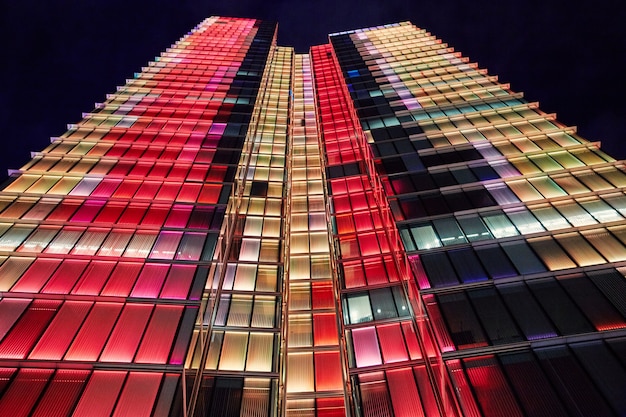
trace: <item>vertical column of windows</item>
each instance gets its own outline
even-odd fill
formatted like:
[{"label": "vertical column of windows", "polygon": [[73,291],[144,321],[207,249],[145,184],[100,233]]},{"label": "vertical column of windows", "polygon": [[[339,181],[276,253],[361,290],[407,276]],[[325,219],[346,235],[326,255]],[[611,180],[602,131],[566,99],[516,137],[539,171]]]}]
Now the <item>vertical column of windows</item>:
[{"label": "vertical column of windows", "polygon": [[[440,415],[439,406],[430,381],[430,371],[425,362],[433,353],[427,326],[412,316],[403,282],[406,278],[406,271],[402,268],[404,257],[389,208],[381,194],[382,189],[372,166],[368,166],[369,152],[344,91],[345,85],[338,72],[330,44],[312,48],[313,68],[315,77],[321,130],[326,158],[327,179],[331,201],[333,226],[342,297],[343,329],[346,341],[354,399],[364,415],[371,415],[381,407],[397,415]],[[418,338],[416,322],[420,327],[422,339]],[[452,406],[447,411],[454,413]]]},{"label": "vertical column of windows", "polygon": [[[272,47],[253,114],[236,177],[235,191],[228,205],[226,230],[231,230],[224,242],[223,258],[215,272],[213,287],[207,289],[216,294],[215,309],[206,311],[205,320],[210,322],[207,346],[198,345],[197,349],[203,349],[203,356],[198,352],[195,357],[203,359],[202,382],[195,411],[199,416],[203,413],[216,414],[231,412],[238,414],[268,414],[277,407],[283,275],[284,229],[284,199],[290,82],[293,53],[291,49]],[[226,404],[216,397],[227,392],[236,393],[237,399]]]},{"label": "vertical column of windows", "polygon": [[309,410],[309,415],[345,415],[343,366],[340,353],[339,324],[336,289],[333,278],[329,232],[321,150],[318,136],[313,85],[309,55],[296,55],[293,80],[293,105],[290,141],[290,196],[288,249],[287,292],[286,376],[285,380],[286,402],[286,415],[303,415],[303,409]]}]

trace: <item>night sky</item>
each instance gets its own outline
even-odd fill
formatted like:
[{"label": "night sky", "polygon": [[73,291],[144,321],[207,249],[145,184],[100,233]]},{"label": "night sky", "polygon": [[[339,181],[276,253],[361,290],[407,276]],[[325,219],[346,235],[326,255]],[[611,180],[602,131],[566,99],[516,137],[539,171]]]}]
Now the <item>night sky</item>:
[{"label": "night sky", "polygon": [[216,15],[259,18],[279,22],[279,45],[295,47],[297,52],[306,52],[309,46],[326,42],[327,33],[408,20],[432,33],[511,86],[514,91],[523,91],[529,101],[539,101],[542,110],[556,114],[562,123],[577,126],[580,134],[590,141],[602,141],[602,149],[618,159],[626,159],[626,137],[621,126],[626,114],[626,13],[621,1],[596,0],[592,2],[538,1],[533,0],[506,2],[486,1],[348,0],[290,1],[226,0],[205,2],[184,0],[115,0],[101,1],[79,0],[0,0],[0,34],[2,41],[0,104],[0,177],[4,179],[7,169],[18,169],[29,160],[31,151],[42,150],[49,142],[49,137],[63,134],[67,124],[77,122],[109,93],[113,92],[144,65],[207,16]]}]

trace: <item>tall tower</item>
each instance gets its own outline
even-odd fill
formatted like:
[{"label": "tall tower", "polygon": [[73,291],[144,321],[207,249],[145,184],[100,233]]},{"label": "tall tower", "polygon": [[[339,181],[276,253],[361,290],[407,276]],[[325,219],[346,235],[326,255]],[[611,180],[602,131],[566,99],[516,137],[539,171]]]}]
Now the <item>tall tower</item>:
[{"label": "tall tower", "polygon": [[421,416],[618,416],[626,413],[626,178],[624,166],[559,122],[422,29],[403,23],[331,34],[327,44],[312,47],[309,54],[295,54],[292,48],[276,46],[276,25],[256,20],[210,17],[177,42],[16,173],[0,193],[0,415],[23,416]]}]

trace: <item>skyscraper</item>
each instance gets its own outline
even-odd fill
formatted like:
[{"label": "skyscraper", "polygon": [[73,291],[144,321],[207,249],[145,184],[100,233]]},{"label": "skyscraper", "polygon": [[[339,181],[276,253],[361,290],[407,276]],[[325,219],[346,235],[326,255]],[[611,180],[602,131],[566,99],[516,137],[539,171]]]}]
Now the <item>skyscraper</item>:
[{"label": "skyscraper", "polygon": [[180,416],[185,415],[244,416],[618,416],[626,413],[626,207],[624,166],[566,127],[428,33],[407,23],[330,34],[328,44],[313,47],[307,55],[276,45],[276,25],[255,20],[212,17],[205,20],[84,117],[12,177],[0,195],[0,415],[23,416]]}]

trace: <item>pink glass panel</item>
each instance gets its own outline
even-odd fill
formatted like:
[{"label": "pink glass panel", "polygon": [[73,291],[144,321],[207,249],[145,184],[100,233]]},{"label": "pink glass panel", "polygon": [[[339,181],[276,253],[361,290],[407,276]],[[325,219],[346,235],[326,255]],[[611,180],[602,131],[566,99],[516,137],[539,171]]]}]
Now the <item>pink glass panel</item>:
[{"label": "pink glass panel", "polygon": [[162,231],[159,235],[151,253],[149,257],[153,259],[173,259],[176,253],[180,239],[181,239],[183,234],[182,232],[166,231]]},{"label": "pink glass panel", "polygon": [[374,327],[368,327],[366,328],[352,329],[353,346],[357,368],[376,365],[380,365],[382,362],[377,339],[376,332]]}]

